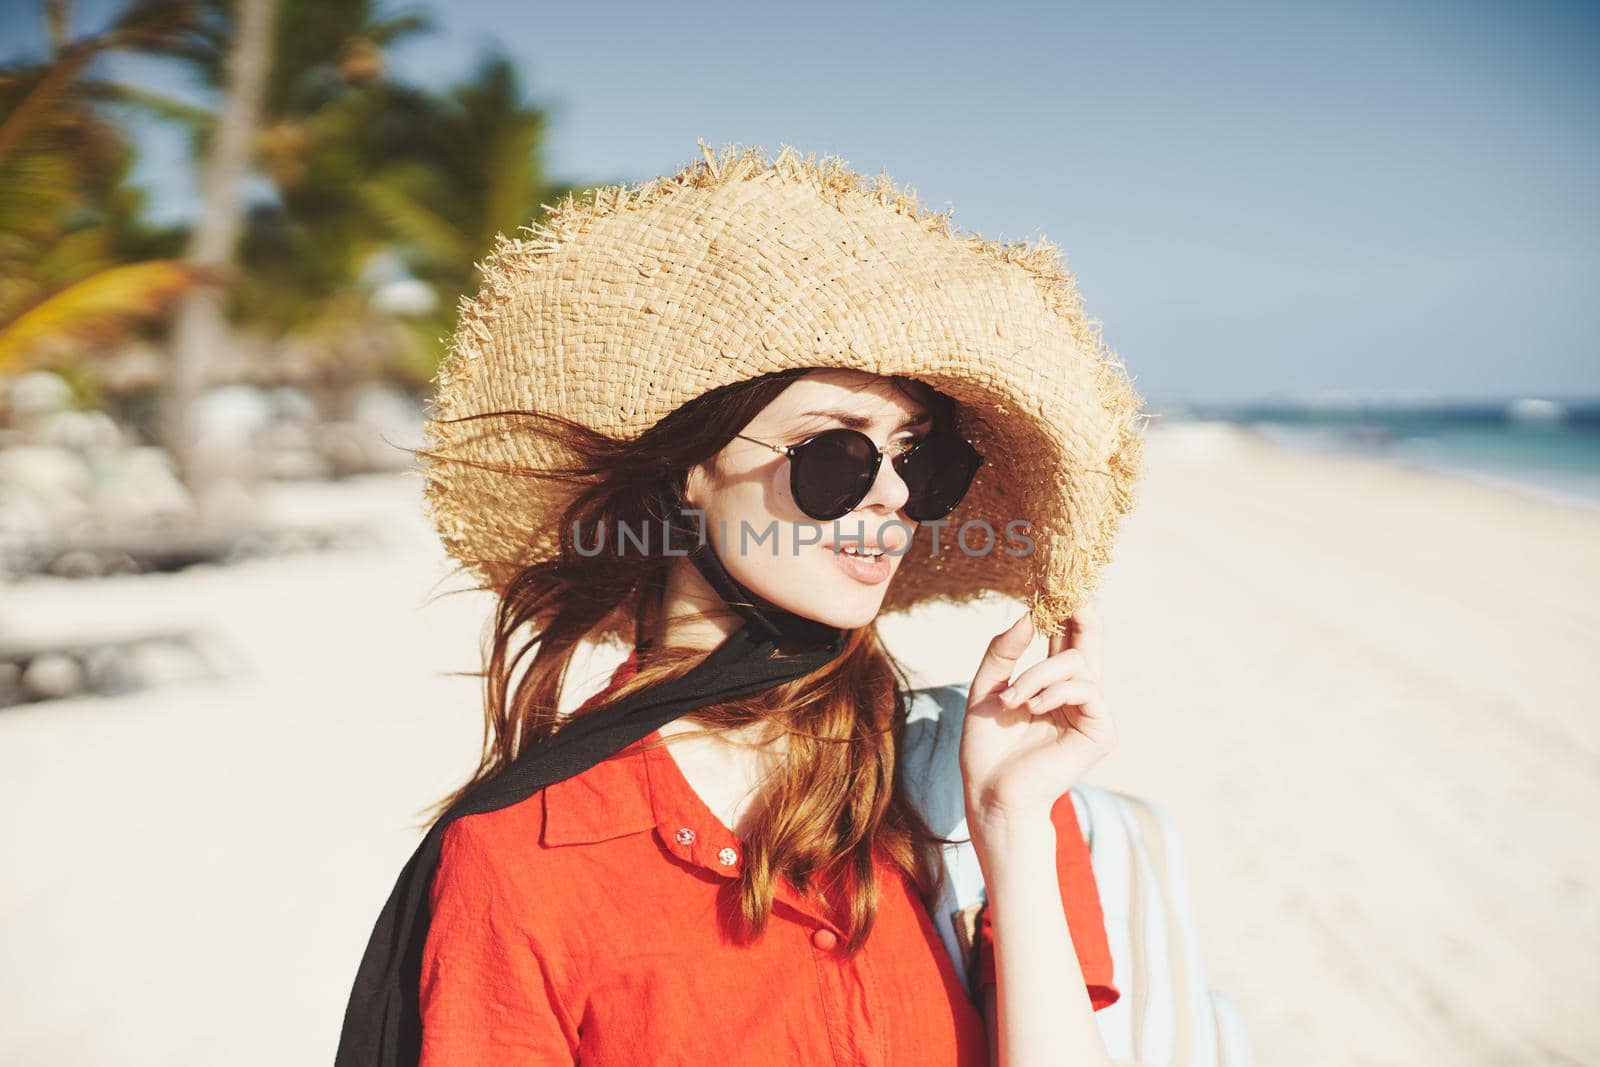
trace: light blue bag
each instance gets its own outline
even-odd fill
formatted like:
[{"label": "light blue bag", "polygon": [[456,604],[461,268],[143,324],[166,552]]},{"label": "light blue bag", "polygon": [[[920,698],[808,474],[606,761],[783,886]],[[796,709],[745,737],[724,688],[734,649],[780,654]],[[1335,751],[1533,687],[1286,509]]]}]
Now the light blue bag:
[{"label": "light blue bag", "polygon": [[[1116,1003],[1094,1013],[1107,1049],[1117,1062],[1155,1067],[1251,1067],[1252,1057],[1242,1018],[1226,995],[1206,989],[1180,844],[1167,813],[1150,801],[1080,783],[1069,791],[1089,849],[1112,954],[1115,983],[1122,994]],[[959,763],[959,747],[967,695],[965,684],[915,690],[911,692],[905,746],[900,758],[908,792],[933,831],[947,838],[968,837]],[[966,979],[966,956],[958,924],[986,900],[981,871],[971,842],[942,848],[947,880],[933,913],[934,924],[959,973]]]}]

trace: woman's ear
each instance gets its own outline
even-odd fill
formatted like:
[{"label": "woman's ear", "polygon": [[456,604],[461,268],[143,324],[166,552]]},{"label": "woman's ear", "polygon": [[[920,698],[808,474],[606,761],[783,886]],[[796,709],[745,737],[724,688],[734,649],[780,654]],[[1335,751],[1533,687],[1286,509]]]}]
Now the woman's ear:
[{"label": "woman's ear", "polygon": [[700,502],[706,479],[705,464],[692,465],[687,472],[682,497],[686,508],[694,510],[701,510]]}]

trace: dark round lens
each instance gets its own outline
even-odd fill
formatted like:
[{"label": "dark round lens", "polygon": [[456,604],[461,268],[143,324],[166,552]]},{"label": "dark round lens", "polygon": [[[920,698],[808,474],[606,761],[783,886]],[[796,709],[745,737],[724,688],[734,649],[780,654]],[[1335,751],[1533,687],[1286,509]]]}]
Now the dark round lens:
[{"label": "dark round lens", "polygon": [[941,518],[953,510],[965,495],[981,462],[981,455],[963,438],[950,434],[937,434],[926,439],[896,461],[896,469],[907,485],[909,492],[905,510],[908,516],[919,522]]},{"label": "dark round lens", "polygon": [[825,431],[797,447],[791,454],[791,488],[797,504],[808,516],[822,521],[841,517],[857,506],[870,490],[876,477],[880,455],[874,442],[864,434],[849,428]]}]

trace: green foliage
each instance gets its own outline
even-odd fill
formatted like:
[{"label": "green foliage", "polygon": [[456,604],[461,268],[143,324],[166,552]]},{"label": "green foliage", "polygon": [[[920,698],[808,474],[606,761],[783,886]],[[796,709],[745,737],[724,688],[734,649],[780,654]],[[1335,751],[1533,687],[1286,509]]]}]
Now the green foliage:
[{"label": "green foliage", "polygon": [[14,372],[36,363],[68,360],[128,335],[160,315],[177,296],[201,279],[175,260],[179,235],[149,229],[140,220],[141,196],[125,180],[134,155],[123,134],[92,106],[105,91],[91,91],[87,70],[97,56],[116,49],[160,52],[178,42],[193,24],[192,5],[143,2],[129,5],[103,33],[67,44],[46,60],[0,69],[0,372]]},{"label": "green foliage", "polygon": [[[253,146],[254,166],[273,194],[250,208],[229,293],[229,314],[238,325],[278,337],[328,385],[382,373],[420,390],[432,376],[456,317],[459,297],[478,286],[476,265],[492,249],[496,233],[512,233],[573,188],[549,181],[542,153],[548,120],[545,110],[527,102],[512,62],[502,55],[487,55],[467,80],[438,93],[399,83],[387,73],[384,49],[432,29],[423,16],[365,0],[278,0],[268,89]],[[139,196],[125,181],[132,154],[100,104],[132,108],[188,130],[194,160],[202,159],[217,122],[214,112],[143,87],[114,84],[93,76],[90,48],[56,58],[72,65],[71,76],[53,87],[52,118],[26,133],[26,149],[5,156],[6,123],[0,120],[0,264],[18,265],[24,281],[0,285],[0,323],[93,269],[129,262],[144,254],[176,255],[182,234],[149,230],[138,222]],[[109,39],[167,56],[204,87],[220,92],[233,29],[231,0],[178,4],[142,0],[126,7]],[[375,263],[398,264],[433,291],[433,310],[401,316],[381,311],[372,304]],[[27,86],[0,82],[0,114],[15,114],[14,96]],[[62,242],[64,236],[91,229],[100,234]],[[60,244],[53,258],[42,249]]]}]

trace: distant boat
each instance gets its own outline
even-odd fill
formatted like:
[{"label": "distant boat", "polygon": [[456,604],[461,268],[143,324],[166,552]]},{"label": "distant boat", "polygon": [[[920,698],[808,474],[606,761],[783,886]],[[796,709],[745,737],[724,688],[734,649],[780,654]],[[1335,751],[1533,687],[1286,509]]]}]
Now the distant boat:
[{"label": "distant boat", "polygon": [[1505,413],[1509,420],[1525,422],[1559,422],[1565,417],[1565,411],[1560,404],[1548,400],[1529,398],[1522,398],[1511,402],[1506,406]]}]

